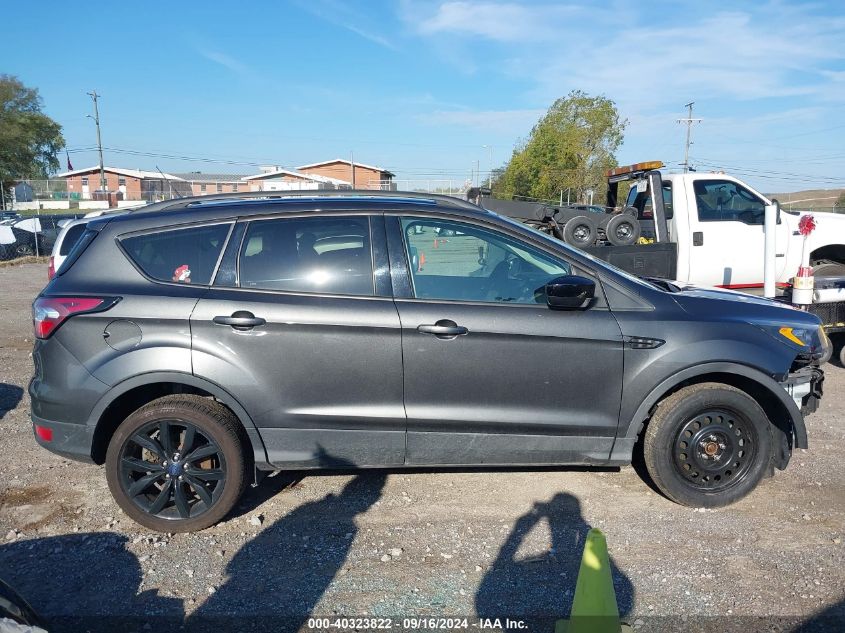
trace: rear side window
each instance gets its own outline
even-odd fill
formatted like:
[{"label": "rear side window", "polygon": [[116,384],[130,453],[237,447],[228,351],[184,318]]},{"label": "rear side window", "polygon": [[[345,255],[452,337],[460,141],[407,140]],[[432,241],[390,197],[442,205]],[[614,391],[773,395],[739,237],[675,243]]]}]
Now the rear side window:
[{"label": "rear side window", "polygon": [[288,218],[254,221],[248,226],[239,258],[239,279],[241,288],[366,296],[374,296],[373,268],[368,217],[327,216],[307,218]]},{"label": "rear side window", "polygon": [[230,229],[231,224],[218,224],[214,225],[167,230],[124,238],[121,243],[129,258],[148,276],[157,281],[208,285]]},{"label": "rear side window", "polygon": [[59,255],[66,256],[69,254],[73,247],[85,231],[86,225],[83,223],[74,225],[67,230],[60,246]]}]

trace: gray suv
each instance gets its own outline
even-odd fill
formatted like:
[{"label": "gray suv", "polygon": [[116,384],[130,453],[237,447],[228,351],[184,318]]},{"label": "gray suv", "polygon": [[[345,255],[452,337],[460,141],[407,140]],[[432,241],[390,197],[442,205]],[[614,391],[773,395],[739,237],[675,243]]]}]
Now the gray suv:
[{"label": "gray suv", "polygon": [[337,192],[269,198],[186,199],[92,220],[54,278],[33,303],[35,375],[29,386],[35,437],[42,446],[57,453],[104,465],[110,490],[125,513],[145,527],[170,532],[200,530],[224,518],[248,484],[275,469],[587,464],[628,465],[637,448],[654,483],[669,499],[691,506],[719,507],[745,496],[768,474],[787,465],[793,448],[808,448],[804,416],[817,407],[824,377],[817,363],[829,344],[816,317],[769,300],[631,276],[522,224],[455,198],[384,192]]}]

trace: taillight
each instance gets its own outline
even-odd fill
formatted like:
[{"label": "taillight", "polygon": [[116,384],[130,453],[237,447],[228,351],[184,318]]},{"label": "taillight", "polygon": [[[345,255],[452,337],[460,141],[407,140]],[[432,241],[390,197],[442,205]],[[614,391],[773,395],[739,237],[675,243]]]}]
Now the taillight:
[{"label": "taillight", "polygon": [[55,274],[55,266],[54,257],[51,255],[49,259],[48,272],[48,280],[52,280],[54,278]]},{"label": "taillight", "polygon": [[105,307],[110,307],[105,298],[99,297],[40,297],[33,303],[33,317],[35,336],[40,339],[46,339],[67,319],[75,314],[96,311]]}]

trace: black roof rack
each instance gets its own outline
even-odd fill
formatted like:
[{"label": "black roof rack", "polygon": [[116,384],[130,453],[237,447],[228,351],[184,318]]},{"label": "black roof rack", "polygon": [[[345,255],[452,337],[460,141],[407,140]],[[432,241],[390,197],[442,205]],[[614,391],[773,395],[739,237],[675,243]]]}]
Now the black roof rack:
[{"label": "black roof rack", "polygon": [[219,202],[260,199],[271,200],[287,200],[299,198],[351,198],[416,199],[433,201],[457,208],[469,209],[477,211],[484,209],[468,201],[448,195],[419,192],[339,189],[341,190],[307,190],[285,191],[258,191],[223,193],[186,197],[162,201],[130,209],[128,213],[159,211],[181,209],[210,202]]}]

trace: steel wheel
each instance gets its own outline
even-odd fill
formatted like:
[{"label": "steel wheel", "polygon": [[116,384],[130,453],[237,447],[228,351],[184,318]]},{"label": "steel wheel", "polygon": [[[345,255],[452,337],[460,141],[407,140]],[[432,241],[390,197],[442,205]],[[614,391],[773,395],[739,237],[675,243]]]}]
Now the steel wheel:
[{"label": "steel wheel", "polygon": [[773,438],[769,419],[759,403],[747,393],[735,387],[719,383],[699,383],[682,388],[661,401],[647,425],[643,439],[643,456],[648,473],[658,489],[673,501],[692,507],[721,507],[741,499],[756,487],[770,466],[773,450]]},{"label": "steel wheel", "polygon": [[165,419],[146,424],[131,435],[124,444],[120,456],[120,485],[127,497],[145,513],[163,519],[193,519],[205,513],[216,503],[226,485],[226,463],[222,448],[208,435],[191,423],[175,419]]},{"label": "steel wheel", "polygon": [[684,424],[676,435],[673,454],[674,464],[679,474],[695,487],[707,491],[717,492],[736,484],[742,480],[755,460],[757,447],[757,435],[754,426],[742,416],[725,409],[715,409],[703,412]]}]

